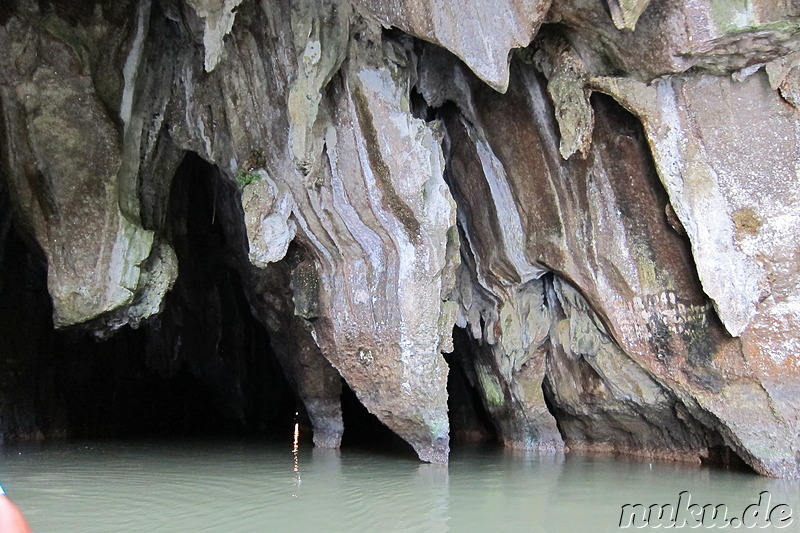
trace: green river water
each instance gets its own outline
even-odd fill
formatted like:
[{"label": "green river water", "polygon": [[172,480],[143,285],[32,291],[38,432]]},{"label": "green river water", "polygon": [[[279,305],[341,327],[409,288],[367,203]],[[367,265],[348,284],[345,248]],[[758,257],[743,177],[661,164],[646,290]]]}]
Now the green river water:
[{"label": "green river water", "polygon": [[[768,479],[751,474],[665,463],[570,455],[550,458],[483,448],[454,451],[449,466],[422,464],[409,457],[345,449],[341,451],[316,450],[309,444],[270,444],[203,442],[97,442],[52,444],[4,448],[0,454],[0,480],[13,500],[22,508],[35,531],[43,533],[72,532],[368,532],[416,531],[423,532],[590,532],[619,531],[622,504],[676,504],[680,492],[689,491],[694,503],[725,504],[734,516],[758,500],[760,492],[769,490],[773,505],[783,503],[800,513],[800,488],[797,482]],[[792,524],[781,531],[800,531],[800,516]]]}]

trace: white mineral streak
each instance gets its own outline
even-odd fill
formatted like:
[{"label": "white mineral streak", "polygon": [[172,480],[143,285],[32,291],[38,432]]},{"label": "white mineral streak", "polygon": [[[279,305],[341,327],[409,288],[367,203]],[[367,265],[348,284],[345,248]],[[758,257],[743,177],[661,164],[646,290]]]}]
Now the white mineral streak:
[{"label": "white mineral streak", "polygon": [[232,29],[235,18],[234,9],[244,0],[187,0],[187,2],[204,21],[205,25],[204,30],[205,68],[206,72],[211,72],[218,64],[222,55],[224,38]]},{"label": "white mineral streak", "polygon": [[480,159],[484,175],[491,191],[491,200],[494,204],[501,232],[502,246],[515,268],[521,283],[536,279],[546,272],[545,270],[534,266],[527,259],[525,253],[525,234],[513,194],[511,190],[502,164],[485,141],[478,139],[473,139]]},{"label": "white mineral streak", "polygon": [[[383,272],[387,269],[385,253],[380,235],[374,230],[365,224],[356,208],[351,204],[347,194],[346,185],[342,178],[342,174],[339,170],[337,158],[339,151],[335,133],[332,129],[326,137],[326,142],[331,159],[332,172],[330,185],[332,194],[332,207],[340,217],[352,236],[367,256],[371,272],[378,273]],[[369,289],[371,295],[378,292],[378,276],[370,275],[364,287]],[[368,167],[365,173],[371,177],[371,172]]]},{"label": "white mineral streak", "polygon": [[123,76],[124,82],[123,93],[120,108],[120,116],[125,127],[126,133],[130,120],[132,111],[134,90],[142,54],[150,16],[151,0],[144,0],[138,5],[136,33],[131,49],[126,59],[123,69]]},{"label": "white mineral streak", "polygon": [[154,234],[130,223],[124,216],[118,214],[117,219],[118,226],[115,238],[110,252],[108,266],[104,265],[109,281],[106,287],[104,309],[111,309],[129,303],[133,300],[133,294],[139,281],[140,265],[149,255],[153,242]]},{"label": "white mineral streak", "polygon": [[[441,358],[438,354],[440,339],[438,325],[444,290],[442,276],[436,276],[446,268],[445,248],[447,230],[454,224],[455,204],[443,179],[443,155],[430,127],[423,121],[414,118],[399,105],[404,100],[406,87],[393,79],[389,69],[364,69],[359,71],[357,84],[373,107],[373,116],[385,118],[378,132],[381,154],[390,171],[391,185],[420,223],[419,235],[411,235],[397,217],[405,215],[386,211],[383,193],[369,195],[371,208],[385,226],[390,228],[398,263],[397,278],[399,305],[400,359],[403,364],[402,388],[412,395],[428,387],[431,381],[441,375]],[[382,188],[369,164],[361,164],[368,191],[380,192]],[[363,163],[369,162],[369,145],[358,143],[359,157]]]},{"label": "white mineral streak", "polygon": [[167,293],[171,290],[178,275],[178,259],[172,247],[165,243],[159,243],[153,245],[151,255],[152,261],[148,260],[148,267],[147,272],[143,273],[139,289],[141,296],[135,300],[125,318],[134,327],[138,327],[144,320],[161,312],[165,304],[164,299]]},{"label": "white mineral streak", "polygon": [[637,22],[639,18],[650,3],[650,0],[608,0],[608,4],[615,26],[619,29],[634,30]]}]

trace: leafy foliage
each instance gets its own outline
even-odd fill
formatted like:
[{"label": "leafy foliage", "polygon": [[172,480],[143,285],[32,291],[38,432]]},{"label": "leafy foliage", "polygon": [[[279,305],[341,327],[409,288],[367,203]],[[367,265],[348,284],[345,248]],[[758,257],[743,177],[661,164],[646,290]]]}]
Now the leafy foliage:
[{"label": "leafy foliage", "polygon": [[266,166],[266,159],[262,148],[256,148],[251,151],[249,156],[242,166],[236,171],[235,176],[237,182],[242,188],[250,184],[261,180],[261,176],[257,170]]},{"label": "leafy foliage", "polygon": [[236,180],[240,187],[244,187],[254,182],[260,181],[261,177],[259,173],[251,169],[240,168],[236,171],[235,176]]}]

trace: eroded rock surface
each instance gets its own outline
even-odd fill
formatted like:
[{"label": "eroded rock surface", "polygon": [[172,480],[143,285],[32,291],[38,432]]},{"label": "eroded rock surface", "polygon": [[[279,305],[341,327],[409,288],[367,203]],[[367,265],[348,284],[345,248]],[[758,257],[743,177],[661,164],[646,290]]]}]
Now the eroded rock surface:
[{"label": "eroded rock surface", "polygon": [[504,0],[488,3],[477,0],[353,0],[354,4],[376,18],[387,27],[396,27],[414,36],[439,45],[449,50],[462,60],[482,79],[491,86],[503,93],[507,87],[509,74],[509,54],[512,49],[528,46],[546,16],[552,0]]},{"label": "eroded rock surface", "polygon": [[[121,207],[122,186],[119,177],[123,170],[122,138],[114,120],[121,118],[108,112],[101,92],[91,74],[108,66],[90,53],[99,54],[99,49],[87,50],[80,41],[93,32],[120,45],[117,29],[104,21],[92,20],[76,32],[61,27],[58,20],[43,13],[30,13],[30,24],[13,17],[1,31],[0,46],[11,53],[4,55],[2,87],[7,177],[21,222],[33,233],[48,258],[48,287],[54,302],[54,321],[57,327],[74,325],[141,301],[151,289],[157,291],[152,299],[156,305],[143,305],[138,316],[145,317],[158,313],[158,305],[174,279],[171,268],[158,270],[166,276],[163,283],[149,282],[143,265],[153,250],[153,233],[144,229],[133,213],[126,213]],[[169,262],[173,258],[166,252],[158,260]]]},{"label": "eroded rock surface", "polygon": [[[338,447],[344,430],[340,400],[343,379],[365,407],[428,461],[445,462],[449,449],[446,352],[451,352],[453,326],[465,330],[453,355],[506,446],[548,452],[585,449],[700,461],[730,448],[761,474],[799,476],[798,340],[800,284],[797,221],[800,13],[793,2],[586,0],[463,2],[444,0],[350,1],[148,0],[60,5],[44,0],[20,0],[0,9],[0,93],[2,157],[0,264],[14,229],[45,256],[54,327],[88,330],[103,338],[135,327],[158,339],[148,365],[176,373],[181,337],[191,307],[204,308],[210,346],[179,358],[214,386],[239,415],[248,404],[242,359],[223,352],[236,345],[257,351],[221,312],[242,307],[219,287],[240,287],[253,316],[269,337],[263,351],[273,353],[311,423],[317,446]],[[6,437],[51,434],[31,413],[43,408],[21,393],[35,371],[49,364],[32,349],[8,363],[29,369],[4,382],[3,402],[19,402],[22,410],[0,423]],[[204,160],[202,183],[213,209],[205,238],[225,241],[187,247],[189,215],[175,208],[175,191],[189,186],[192,157]],[[174,289],[181,293],[182,312],[161,314]],[[230,254],[224,262],[202,261],[203,251]],[[213,287],[193,286],[185,277],[216,280]],[[32,276],[41,271],[28,265],[13,275]],[[236,279],[206,272],[218,265]],[[4,310],[0,332],[12,321]]]},{"label": "eroded rock surface", "polygon": [[[357,384],[354,390],[364,405],[413,445],[422,458],[438,462],[445,462],[449,448],[446,394],[447,367],[440,352],[448,347],[454,317],[445,301],[454,282],[453,272],[458,263],[458,241],[455,231],[455,206],[443,178],[444,164],[436,128],[410,114],[410,59],[404,46],[382,41],[379,33],[369,35],[365,30],[360,41],[353,42],[347,64],[333,89],[332,123],[326,133],[326,162],[321,169],[316,188],[307,195],[330,241],[318,252],[324,255],[320,276],[320,312],[325,322],[317,330],[323,351],[348,382]],[[373,384],[363,389],[361,383]]]}]

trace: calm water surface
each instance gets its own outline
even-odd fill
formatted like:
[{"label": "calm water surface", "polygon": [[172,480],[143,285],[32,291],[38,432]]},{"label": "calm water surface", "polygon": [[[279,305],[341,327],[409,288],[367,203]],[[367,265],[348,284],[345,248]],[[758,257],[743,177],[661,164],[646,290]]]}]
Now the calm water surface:
[{"label": "calm water surface", "polygon": [[[291,445],[210,443],[99,443],[83,444],[54,444],[32,447],[5,448],[0,453],[0,479],[38,532],[165,532],[362,531],[481,532],[485,531],[576,532],[618,531],[621,504],[630,503],[676,503],[679,491],[690,490],[694,502],[721,504],[738,511],[757,501],[760,491],[770,490],[774,503],[787,503],[800,514],[800,489],[796,482],[771,480],[744,473],[698,469],[680,465],[572,456],[552,458],[479,449],[455,451],[448,467],[421,464],[409,458],[349,450],[338,452],[316,450],[304,443],[295,454]],[[800,531],[800,515],[792,526],[782,531]]]}]

